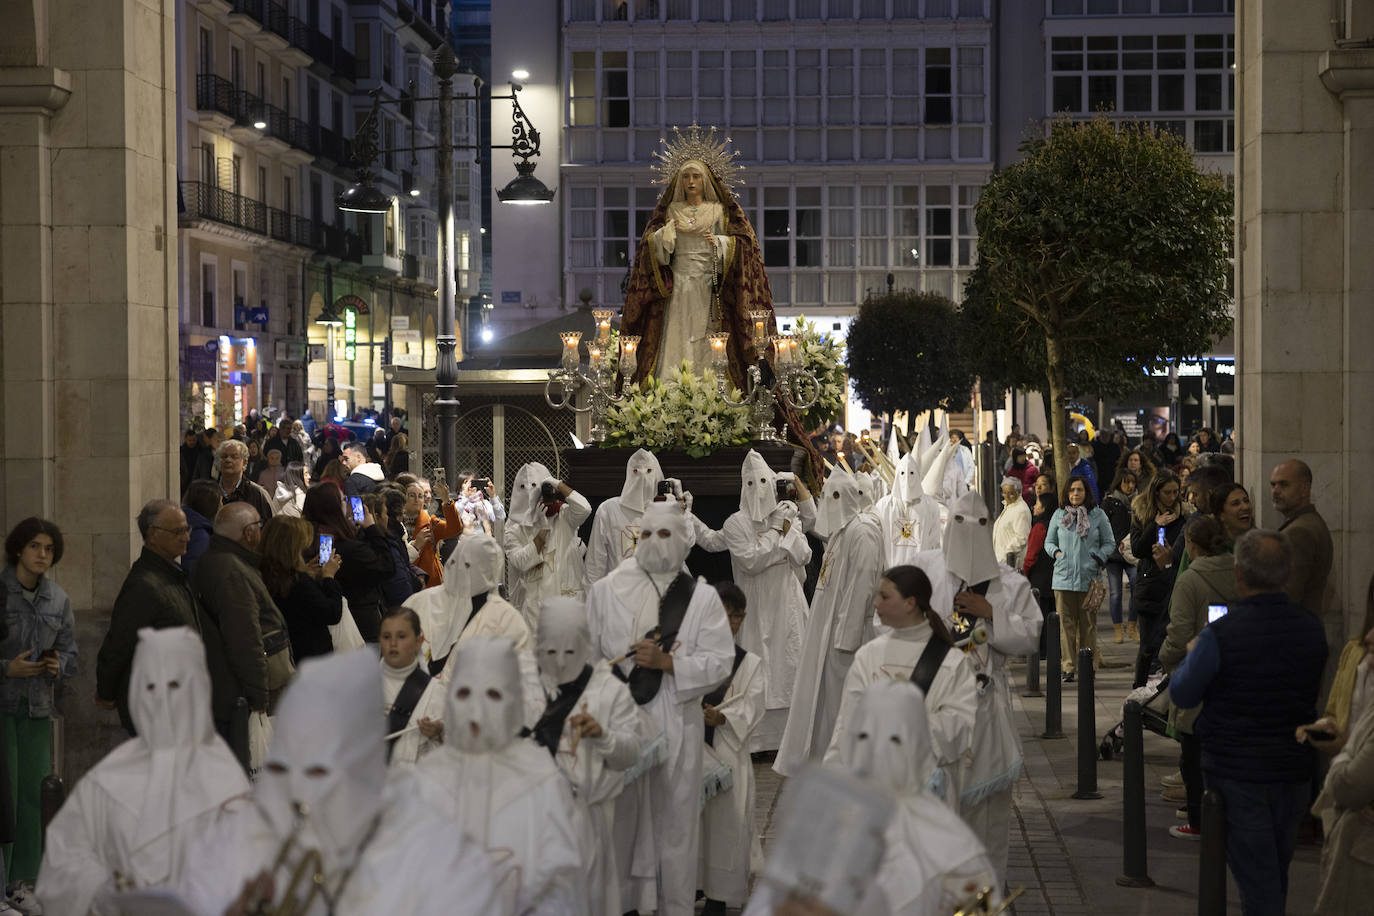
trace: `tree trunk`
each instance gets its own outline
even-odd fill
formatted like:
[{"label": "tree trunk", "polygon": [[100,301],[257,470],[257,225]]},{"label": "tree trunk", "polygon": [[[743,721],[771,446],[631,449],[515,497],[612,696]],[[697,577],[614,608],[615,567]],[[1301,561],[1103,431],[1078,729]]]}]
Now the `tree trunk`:
[{"label": "tree trunk", "polygon": [[1055,481],[1061,507],[1067,504],[1066,494],[1070,468],[1067,453],[1067,419],[1063,408],[1064,374],[1062,347],[1055,334],[1046,334],[1047,354],[1048,407],[1055,466]]}]

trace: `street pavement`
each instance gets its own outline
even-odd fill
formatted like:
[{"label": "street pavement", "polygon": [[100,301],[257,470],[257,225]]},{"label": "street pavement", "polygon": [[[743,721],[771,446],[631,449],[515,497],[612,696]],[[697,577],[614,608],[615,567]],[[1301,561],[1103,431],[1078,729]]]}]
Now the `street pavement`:
[{"label": "street pavement", "polygon": [[[1063,685],[1062,712],[1064,739],[1052,740],[1040,737],[1045,725],[1045,698],[1022,697],[1026,667],[1019,663],[1012,666],[1014,685],[1013,706],[1024,749],[1025,769],[1013,792],[1013,818],[1007,880],[1010,889],[1025,888],[1010,910],[1017,916],[1152,916],[1196,913],[1199,841],[1173,838],[1167,831],[1171,825],[1184,823],[1175,816],[1179,803],[1161,800],[1159,779],[1177,770],[1178,743],[1145,730],[1146,800],[1148,873],[1156,886],[1146,889],[1120,887],[1115,880],[1123,873],[1122,800],[1122,764],[1120,756],[1096,763],[1098,800],[1072,799],[1077,787],[1077,706],[1081,682]],[[1136,643],[1114,644],[1110,622],[1099,625],[1099,650],[1105,666],[1097,672],[1094,696],[1096,732],[1087,738],[1093,747],[1122,719],[1122,705],[1131,688]],[[1293,916],[1310,913],[1318,886],[1320,846],[1300,844],[1291,867],[1287,912]],[[771,770],[771,761],[755,760],[756,823],[767,854],[781,778]],[[1228,913],[1240,914],[1239,896],[1228,874]]]}]

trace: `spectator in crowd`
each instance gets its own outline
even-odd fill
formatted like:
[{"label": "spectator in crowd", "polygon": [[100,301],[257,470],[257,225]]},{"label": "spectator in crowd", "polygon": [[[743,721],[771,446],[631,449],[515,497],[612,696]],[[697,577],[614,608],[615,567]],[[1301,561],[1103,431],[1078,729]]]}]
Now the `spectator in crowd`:
[{"label": "spectator in crowd", "polygon": [[219,446],[223,442],[222,435],[218,429],[212,427],[204,430],[201,434],[201,448],[197,458],[193,479],[212,479],[217,476],[216,457]]},{"label": "spectator in crowd", "polygon": [[1280,528],[1287,536],[1294,552],[1289,581],[1285,589],[1290,601],[1309,610],[1320,618],[1324,616],[1323,598],[1331,568],[1333,552],[1331,535],[1325,521],[1311,501],[1312,473],[1310,467],[1300,460],[1290,460],[1278,464],[1270,474],[1271,502],[1284,518]]},{"label": "spectator in crowd", "polygon": [[1034,502],[1036,480],[1040,475],[1039,469],[1030,462],[1028,454],[1024,448],[1017,446],[1011,450],[1011,464],[1007,471],[1007,475],[1018,480],[1021,484],[1023,497],[1029,505]]},{"label": "spectator in crowd", "polygon": [[275,500],[276,487],[286,478],[286,468],[283,462],[285,451],[278,443],[269,443],[264,453],[266,463],[255,479],[268,495]]},{"label": "spectator in crowd", "polygon": [[1155,472],[1155,467],[1148,457],[1138,448],[1124,450],[1115,471],[1129,470],[1137,476],[1137,492],[1144,492],[1148,487],[1151,479]]},{"label": "spectator in crowd", "polygon": [[360,442],[350,442],[344,446],[340,459],[348,473],[343,485],[343,491],[346,496],[360,496],[374,491],[379,483],[385,479],[385,474],[381,467],[369,458],[366,447]]},{"label": "spectator in crowd", "polygon": [[[1160,664],[1166,672],[1172,673],[1185,658],[1189,645],[1209,622],[1209,608],[1218,605],[1228,605],[1238,597],[1235,586],[1234,560],[1224,527],[1214,517],[1200,513],[1188,518],[1183,534],[1193,561],[1188,569],[1178,575],[1170,600],[1166,635],[1159,653]],[[1170,834],[1180,838],[1197,838],[1201,831],[1201,801],[1204,787],[1201,766],[1201,746],[1194,732],[1198,709],[1185,710],[1174,707],[1169,717],[1179,737],[1180,745],[1179,768],[1185,787],[1187,823],[1170,827]]]},{"label": "spectator in crowd", "polygon": [[2,787],[13,806],[14,823],[13,846],[7,850],[7,894],[0,898],[0,907],[8,897],[21,912],[32,912],[34,885],[42,857],[41,783],[51,772],[53,715],[58,680],[77,675],[77,645],[74,633],[75,620],[68,595],[47,574],[62,559],[64,544],[60,529],[52,521],[29,516],[12,528],[5,539],[6,566],[0,575],[7,594],[0,651],[0,727],[4,728],[0,747],[7,755],[7,784]]},{"label": "spectator in crowd", "polygon": [[1238,483],[1230,482],[1211,490],[1206,508],[1215,519],[1222,525],[1225,538],[1223,548],[1229,553],[1234,543],[1242,535],[1253,527],[1253,518],[1251,501],[1245,488]]},{"label": "spectator in crowd", "polygon": [[198,603],[220,634],[231,678],[229,683],[212,692],[216,719],[229,719],[235,699],[243,695],[252,710],[272,714],[279,696],[294,673],[286,625],[259,572],[257,551],[264,522],[250,504],[229,502],[216,515],[211,545],[201,558],[190,581]]},{"label": "spectator in crowd", "polygon": [[1061,618],[1062,676],[1065,683],[1075,680],[1079,648],[1092,648],[1094,670],[1101,665],[1097,650],[1095,614],[1091,615],[1083,611],[1083,603],[1092,581],[1103,567],[1114,548],[1111,525],[1106,515],[1098,506],[1085,478],[1075,474],[1068,480],[1066,505],[1055,512],[1046,533],[1044,552],[1054,559],[1053,586],[1057,611]]},{"label": "spectator in crowd", "polygon": [[283,417],[283,422],[276,427],[264,444],[264,451],[273,447],[279,447],[283,452],[282,464],[287,465],[291,463],[304,461],[304,448],[301,442],[294,436],[294,429],[297,421],[288,426]]},{"label": "spectator in crowd", "polygon": [[267,492],[247,476],[248,448],[242,441],[230,440],[221,444],[218,451],[219,481],[223,497],[223,503],[245,502],[254,508],[261,519],[269,518],[273,513],[271,500]]},{"label": "spectator in crowd", "polygon": [[1312,748],[1293,739],[1298,727],[1312,722],[1327,652],[1322,625],[1313,615],[1290,603],[1283,590],[1289,578],[1293,552],[1284,533],[1256,529],[1241,536],[1234,548],[1236,599],[1225,616],[1208,626],[1189,644],[1187,656],[1171,679],[1169,691],[1175,705],[1187,709],[1204,705],[1196,724],[1207,786],[1220,792],[1225,802],[1227,860],[1239,888],[1244,914],[1280,914],[1285,911],[1289,868],[1300,820],[1310,800],[1310,783],[1314,762]]},{"label": "spectator in crowd", "polygon": [[1116,443],[1117,434],[1106,428],[1100,428],[1093,444],[1093,460],[1099,482],[1109,482],[1115,479],[1116,468],[1123,448]]},{"label": "spectator in crowd", "polygon": [[1133,687],[1145,686],[1167,626],[1168,603],[1175,572],[1174,544],[1181,535],[1184,521],[1180,496],[1181,484],[1171,471],[1161,469],[1152,477],[1147,490],[1137,495],[1132,503],[1131,551],[1137,560],[1136,580],[1132,591],[1133,609],[1138,617],[1141,632]]},{"label": "spectator in crowd", "polygon": [[398,475],[408,471],[410,466],[410,454],[408,450],[408,439],[404,433],[397,432],[390,438],[389,445],[386,455],[385,465],[387,476],[393,479]]},{"label": "spectator in crowd", "polygon": [[1197,441],[1201,452],[1208,453],[1213,453],[1218,452],[1220,448],[1220,444],[1214,432],[1208,427],[1201,427],[1194,436],[1194,440]]},{"label": "spectator in crowd", "polygon": [[317,538],[310,523],[301,518],[276,516],[263,525],[259,566],[263,582],[285,621],[294,659],[297,664],[306,658],[329,653],[333,648],[329,627],[339,624],[343,609],[343,593],[335,579],[341,563],[339,552],[331,550],[329,558],[321,565]]},{"label": "spectator in crowd", "polygon": [[223,504],[222,491],[216,482],[205,480],[193,481],[184,494],[181,509],[190,528],[190,535],[187,548],[180,561],[182,570],[188,575],[193,571],[197,561],[207,548],[213,532],[213,519]]},{"label": "spectator in crowd", "polygon": [[[1028,536],[1027,552],[1021,571],[1028,578],[1044,618],[1055,611],[1055,600],[1052,583],[1053,579],[1054,560],[1043,550],[1051,520],[1058,508],[1057,498],[1053,492],[1036,495],[1032,511],[1032,526]],[[1042,628],[1040,652],[1041,658],[1045,657],[1044,632]]]},{"label": "spectator in crowd", "polygon": [[430,502],[428,481],[418,479],[406,486],[404,508],[401,519],[412,545],[418,551],[414,563],[426,576],[426,588],[441,585],[443,581],[442,566],[438,549],[440,544],[461,534],[463,526],[458,508],[443,480],[437,482],[442,517],[432,516],[428,511]]},{"label": "spectator in crowd", "polygon": [[393,573],[379,581],[383,599],[383,607],[394,607],[402,604],[424,585],[412,570],[403,527],[399,519],[392,519],[388,510],[389,494],[396,501],[398,511],[404,504],[404,497],[397,488],[388,483],[377,491],[362,497],[364,504],[376,522],[375,527],[387,544],[393,563]]},{"label": "spectator in crowd", "polygon": [[488,478],[478,478],[475,471],[468,469],[459,471],[459,496],[458,505],[465,532],[480,530],[493,535],[493,525],[506,519],[506,511],[500,499],[495,493],[492,481]]},{"label": "spectator in crowd", "polygon": [[339,492],[343,493],[345,483],[348,477],[348,472],[340,458],[335,458],[325,465],[322,474],[318,477],[319,482],[328,482],[334,485]]},{"label": "spectator in crowd", "polygon": [[1158,449],[1158,453],[1162,460],[1162,466],[1171,468],[1175,466],[1185,453],[1178,434],[1171,431],[1166,436],[1163,442]]},{"label": "spectator in crowd", "polygon": [[185,493],[195,476],[196,467],[202,448],[199,434],[193,429],[186,429],[183,441],[180,447],[180,487],[179,492]]},{"label": "spectator in crowd", "polygon": [[248,456],[244,474],[251,481],[257,481],[262,472],[266,468],[267,463],[262,451],[261,440],[254,438],[249,438],[246,442]]},{"label": "spectator in crowd", "polygon": [[326,468],[331,461],[339,459],[341,454],[337,440],[326,435],[320,442],[317,455],[312,468],[312,476],[316,479],[320,479],[323,475]]},{"label": "spectator in crowd", "polygon": [[1133,472],[1123,470],[1117,472],[1102,506],[1112,527],[1115,548],[1106,565],[1110,612],[1114,630],[1114,642],[1120,645],[1127,637],[1138,641],[1137,611],[1133,600],[1123,629],[1123,578],[1134,591],[1136,576],[1135,556],[1130,553],[1131,504],[1136,494],[1137,478]]},{"label": "spectator in crowd", "polygon": [[[1374,577],[1372,575],[1367,592],[1365,615],[1358,631],[1345,645],[1340,654],[1334,681],[1328,695],[1323,719],[1312,726],[1317,729],[1348,735],[1364,713],[1374,707],[1374,662],[1374,655],[1369,652],[1368,641],[1374,637]],[[1314,738],[1309,738],[1310,744],[1327,753],[1334,753],[1333,749]]]},{"label": "spectator in crowd", "polygon": [[381,531],[376,529],[374,516],[364,508],[364,521],[357,527],[344,513],[344,499],[336,486],[323,483],[314,485],[307,492],[301,516],[314,525],[316,534],[329,534],[333,539],[333,547],[341,556],[342,565],[336,577],[363,639],[369,643],[377,643],[384,604],[380,582],[393,574],[394,566],[390,547]]},{"label": "spectator in crowd", "polygon": [[1088,457],[1083,457],[1079,444],[1075,442],[1068,442],[1067,447],[1067,456],[1070,468],[1070,477],[1077,476],[1083,477],[1095,504],[1101,499],[1100,490],[1092,464]]},{"label": "spectator in crowd", "polygon": [[1024,561],[1030,528],[1032,524],[1031,511],[1022,497],[1020,482],[1013,478],[1006,478],[1002,481],[1001,492],[1003,506],[994,524],[993,533],[994,555],[999,563],[1005,563],[1019,569]]}]

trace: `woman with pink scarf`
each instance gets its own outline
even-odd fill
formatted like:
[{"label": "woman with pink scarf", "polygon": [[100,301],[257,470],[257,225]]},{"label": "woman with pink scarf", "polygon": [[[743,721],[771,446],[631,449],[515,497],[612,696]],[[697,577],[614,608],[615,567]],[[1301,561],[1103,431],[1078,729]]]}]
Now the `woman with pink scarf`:
[{"label": "woman with pink scarf", "polygon": [[1064,506],[1055,512],[1049,524],[1044,546],[1045,553],[1054,560],[1052,585],[1061,622],[1062,676],[1065,682],[1074,681],[1079,647],[1093,649],[1094,669],[1100,666],[1097,649],[1095,616],[1084,612],[1083,602],[1091,584],[1115,549],[1115,539],[1108,517],[1096,504],[1085,477],[1076,475],[1069,478]]}]

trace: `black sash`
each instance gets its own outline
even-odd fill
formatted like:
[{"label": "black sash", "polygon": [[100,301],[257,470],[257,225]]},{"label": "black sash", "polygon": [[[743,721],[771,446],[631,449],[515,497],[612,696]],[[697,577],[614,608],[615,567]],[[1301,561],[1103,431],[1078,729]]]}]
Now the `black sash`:
[{"label": "black sash", "polygon": [[[664,652],[670,651],[680,629],[696,585],[696,579],[685,573],[678,573],[659,601],[659,624],[643,637],[657,643]],[[663,674],[662,669],[650,669],[635,665],[627,677],[616,664],[611,670],[617,677],[628,684],[632,697],[638,705],[646,705],[656,696],[660,688]]]},{"label": "black sash", "polygon": [[933,630],[931,636],[913,669],[910,680],[920,688],[923,694],[928,694],[931,685],[942,665],[944,659],[952,647]]},{"label": "black sash", "polygon": [[[956,610],[951,612],[949,626],[950,633],[956,647],[962,647],[972,639],[974,629],[977,625],[977,619],[970,615],[965,614]],[[961,591],[965,590],[970,591],[981,596],[985,596],[991,584],[991,579],[974,585],[965,585]]]},{"label": "black sash", "polygon": [[[709,705],[717,708],[724,699],[732,681],[747,653],[745,649],[736,644],[735,649],[735,656],[730,674],[717,688],[703,697],[702,702],[703,707]],[[714,747],[714,727],[706,724],[704,734],[705,744]]]},{"label": "black sash", "polygon": [[558,686],[558,695],[548,703],[544,712],[532,731],[535,741],[548,749],[551,755],[556,755],[563,731],[565,721],[574,708],[589,682],[593,669],[589,664],[573,681]]},{"label": "black sash", "polygon": [[[409,720],[431,679],[418,665],[415,670],[408,676],[390,709],[387,720],[387,735],[405,729]],[[399,737],[388,740],[386,748],[386,756],[389,763],[395,745]]]}]

